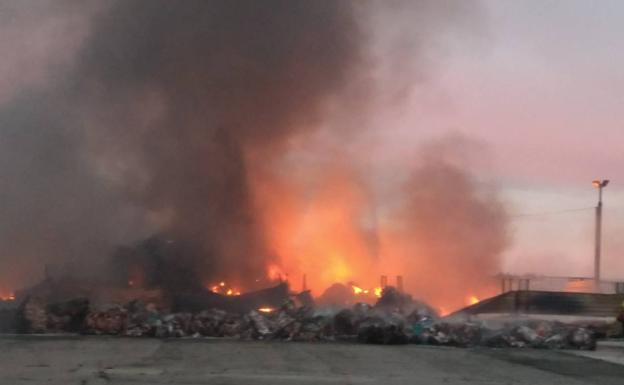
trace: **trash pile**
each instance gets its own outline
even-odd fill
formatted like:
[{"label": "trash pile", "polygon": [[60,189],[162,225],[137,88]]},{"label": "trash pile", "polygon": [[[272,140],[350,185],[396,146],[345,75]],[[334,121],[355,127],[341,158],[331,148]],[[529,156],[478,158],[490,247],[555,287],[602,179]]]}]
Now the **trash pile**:
[{"label": "trash pile", "polygon": [[370,344],[421,344],[463,347],[481,346],[496,347],[566,349],[596,349],[596,334],[591,328],[549,321],[533,321],[513,322],[495,328],[482,322],[456,321],[439,318],[432,309],[423,304],[407,300],[406,296],[389,287],[375,306],[359,303],[349,308],[330,310],[299,304],[290,298],[279,308],[262,308],[242,313],[229,312],[219,309],[209,309],[194,313],[187,312],[169,313],[160,311],[154,304],[134,301],[123,306],[115,305],[97,309],[89,308],[88,301],[82,299],[46,306],[34,299],[27,300],[20,309],[22,332],[36,333],[66,331],[100,335],[116,335],[138,337],[180,338],[225,337],[248,340],[321,341],[347,340]]}]

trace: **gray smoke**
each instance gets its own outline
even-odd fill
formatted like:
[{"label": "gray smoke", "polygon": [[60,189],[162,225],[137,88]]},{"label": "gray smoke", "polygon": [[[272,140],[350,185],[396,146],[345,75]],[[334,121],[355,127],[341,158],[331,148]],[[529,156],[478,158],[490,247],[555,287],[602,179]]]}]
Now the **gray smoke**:
[{"label": "gray smoke", "polygon": [[[0,242],[5,267],[21,259],[27,267],[13,266],[15,270],[32,271],[33,263],[91,260],[126,238],[138,238],[154,228],[194,247],[201,267],[214,274],[238,272],[242,276],[260,272],[267,254],[252,210],[247,182],[246,149],[263,148],[268,159],[292,133],[313,126],[321,120],[324,103],[343,89],[358,72],[362,39],[351,2],[269,1],[151,1],[123,0],[91,15],[91,32],[61,80],[42,91],[25,92],[0,110],[0,124],[3,128],[1,177],[4,182]],[[60,2],[57,9],[77,10],[72,2]]]},{"label": "gray smoke", "polygon": [[420,149],[418,162],[405,182],[400,213],[394,218],[401,228],[399,235],[395,238],[397,245],[408,251],[403,257],[403,271],[417,278],[407,283],[409,289],[430,303],[441,306],[448,310],[467,305],[466,300],[471,295],[482,299],[497,293],[499,288],[494,276],[500,272],[501,254],[509,244],[508,216],[505,208],[499,197],[497,187],[486,180],[480,180],[474,173],[476,162],[484,158],[487,151],[486,146],[462,136],[450,135],[425,144]]},{"label": "gray smoke", "polygon": [[[0,278],[13,287],[38,280],[46,264],[71,266],[95,272],[117,245],[134,242],[157,232],[186,245],[188,263],[208,277],[255,278],[271,256],[264,238],[265,232],[256,215],[248,178],[259,162],[270,168],[273,161],[285,152],[292,137],[307,134],[330,119],[350,121],[349,115],[365,116],[364,104],[353,100],[372,98],[368,82],[389,80],[389,70],[413,53],[415,67],[423,63],[421,52],[430,34],[438,34],[443,25],[453,26],[473,17],[473,9],[455,1],[390,2],[387,8],[372,2],[287,0],[243,1],[213,0],[120,0],[111,2],[58,0],[41,2],[0,0],[0,33],[0,46],[14,53],[12,67],[0,67],[0,129],[0,195]],[[411,23],[408,10],[417,22],[410,38],[381,51],[390,64],[384,71],[375,66],[369,40],[375,29],[392,24],[392,17],[399,14],[405,28]],[[335,140],[344,141],[346,126],[331,125]],[[392,40],[398,32],[389,28],[387,36],[376,40],[382,43]],[[19,73],[18,81],[5,80]],[[392,81],[404,87],[406,81]]]}]

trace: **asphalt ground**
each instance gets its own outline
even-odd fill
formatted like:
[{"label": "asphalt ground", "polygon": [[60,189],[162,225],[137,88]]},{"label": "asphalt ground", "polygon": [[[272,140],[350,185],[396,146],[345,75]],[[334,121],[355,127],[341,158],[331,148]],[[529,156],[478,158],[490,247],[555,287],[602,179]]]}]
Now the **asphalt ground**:
[{"label": "asphalt ground", "polygon": [[558,351],[527,349],[468,349],[411,345],[397,346],[379,346],[350,343],[305,343],[252,341],[248,342],[219,339],[177,339],[165,340],[111,337],[41,336],[0,336],[0,384],[14,385],[27,384],[223,384],[443,384],[567,384],[624,384],[624,366],[588,357]]}]

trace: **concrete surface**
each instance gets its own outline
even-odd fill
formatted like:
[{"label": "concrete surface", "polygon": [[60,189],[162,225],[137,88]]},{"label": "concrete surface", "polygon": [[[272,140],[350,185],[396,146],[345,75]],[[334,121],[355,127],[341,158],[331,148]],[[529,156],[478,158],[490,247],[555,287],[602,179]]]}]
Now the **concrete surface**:
[{"label": "concrete surface", "polygon": [[172,340],[88,337],[1,336],[0,341],[0,384],[14,385],[27,384],[229,384],[437,384],[547,384],[551,385],[604,384],[622,385],[624,381],[624,366],[556,351],[524,349],[460,349],[409,345],[405,346],[379,346],[339,343],[246,342],[221,340]]},{"label": "concrete surface", "polygon": [[576,355],[600,360],[621,365],[624,365],[624,340],[620,339],[616,340],[609,340],[599,341],[596,351],[565,351],[568,353]]}]

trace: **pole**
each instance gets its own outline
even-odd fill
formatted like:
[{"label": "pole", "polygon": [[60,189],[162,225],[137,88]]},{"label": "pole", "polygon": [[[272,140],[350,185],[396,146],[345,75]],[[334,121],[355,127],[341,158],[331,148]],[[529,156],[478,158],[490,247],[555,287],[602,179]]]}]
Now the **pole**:
[{"label": "pole", "polygon": [[600,275],[601,253],[601,238],[602,216],[602,190],[604,186],[600,185],[598,189],[599,189],[599,197],[598,204],[595,211],[596,216],[595,231],[595,250],[594,273],[594,279],[596,287],[599,288],[600,286]]}]

